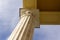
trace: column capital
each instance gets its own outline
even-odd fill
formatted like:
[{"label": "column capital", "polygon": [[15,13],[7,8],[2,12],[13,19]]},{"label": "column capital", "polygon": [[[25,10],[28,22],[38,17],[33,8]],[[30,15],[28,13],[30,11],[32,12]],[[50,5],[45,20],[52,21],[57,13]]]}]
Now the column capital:
[{"label": "column capital", "polygon": [[31,16],[32,18],[32,20],[34,27],[39,28],[40,26],[40,22],[39,18],[40,18],[39,10],[37,9],[30,9],[24,8],[20,8],[20,12],[19,10],[20,14],[20,19],[22,15],[25,16]]}]

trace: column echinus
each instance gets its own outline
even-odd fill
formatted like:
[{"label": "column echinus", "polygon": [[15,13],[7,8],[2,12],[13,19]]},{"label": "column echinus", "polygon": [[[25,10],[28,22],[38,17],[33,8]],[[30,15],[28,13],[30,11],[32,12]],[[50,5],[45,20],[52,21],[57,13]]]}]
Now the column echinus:
[{"label": "column echinus", "polygon": [[40,22],[39,17],[39,11],[40,10],[36,9],[36,2],[38,1],[34,0],[23,0],[23,8],[20,8],[19,12],[20,16],[19,15],[20,19],[20,20],[15,28],[12,32],[10,36],[9,35],[8,40],[32,40],[33,36],[34,28],[39,28],[40,25],[39,20]]}]

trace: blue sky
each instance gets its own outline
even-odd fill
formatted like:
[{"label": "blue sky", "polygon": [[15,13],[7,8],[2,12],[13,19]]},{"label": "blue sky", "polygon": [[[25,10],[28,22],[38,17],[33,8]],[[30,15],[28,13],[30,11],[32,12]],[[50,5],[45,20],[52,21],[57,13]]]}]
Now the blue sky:
[{"label": "blue sky", "polygon": [[[12,31],[15,27],[19,20],[19,8],[20,8],[24,7],[22,5],[22,0],[0,0],[0,40],[7,40],[7,39],[11,33]],[[34,33],[33,40],[60,40],[60,25],[41,25],[40,27],[42,28],[38,28],[36,29],[35,27]]]},{"label": "blue sky", "polygon": [[41,25],[41,28],[39,28],[35,29],[34,34],[34,39],[32,40],[60,40],[60,25]]},{"label": "blue sky", "polygon": [[22,6],[22,0],[0,0],[0,40],[6,40],[7,38],[15,27],[18,22],[19,16],[19,8],[23,7]]}]

